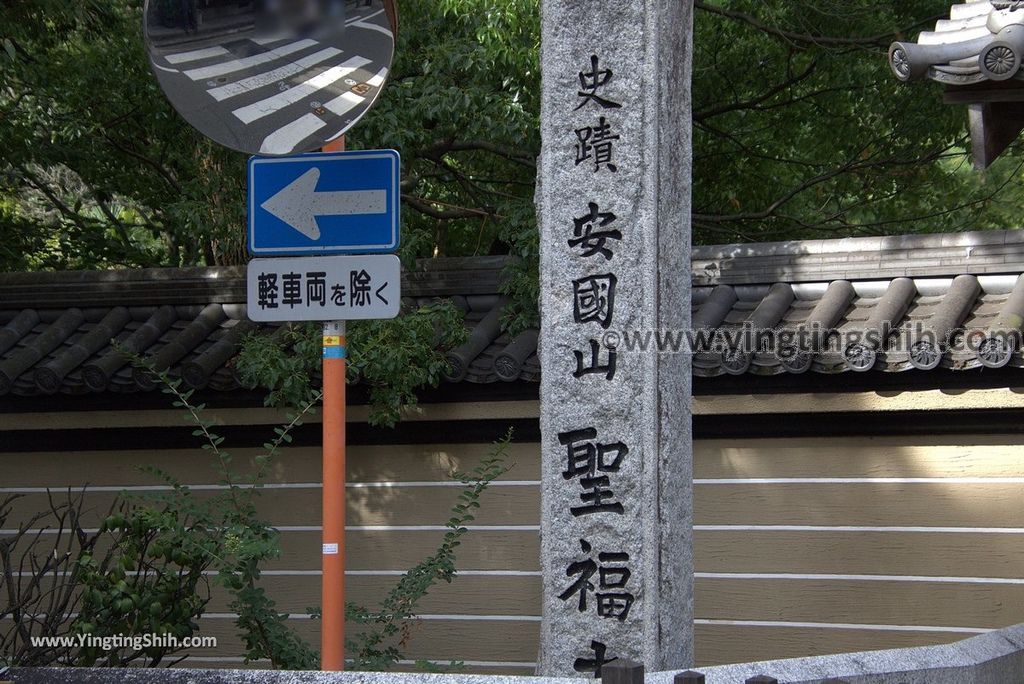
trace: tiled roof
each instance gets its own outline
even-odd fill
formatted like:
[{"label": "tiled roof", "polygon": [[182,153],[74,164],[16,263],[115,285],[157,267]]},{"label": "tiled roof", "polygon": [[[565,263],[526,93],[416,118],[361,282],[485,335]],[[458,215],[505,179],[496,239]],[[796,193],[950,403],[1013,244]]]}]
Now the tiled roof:
[{"label": "tiled roof", "polygon": [[[913,279],[902,277],[889,280],[851,283],[847,280],[802,284],[776,283],[770,286],[721,286],[695,289],[694,328],[713,329],[732,348],[695,354],[693,362],[695,375],[802,373],[811,370],[820,372],[929,370],[940,366],[957,370],[987,366],[1024,365],[1018,348],[999,344],[1007,337],[994,335],[1000,331],[1019,332],[1024,315],[1024,278],[1017,276],[978,276],[963,274],[953,279]],[[776,330],[775,337],[763,333],[761,344],[748,345],[747,349],[766,349],[751,354],[733,346],[746,325],[752,338],[757,331]],[[827,337],[814,331],[834,331]],[[801,347],[800,329],[805,331]]]},{"label": "tiled roof", "polygon": [[[149,374],[133,368],[111,344],[112,339],[123,347],[151,359],[159,370],[167,370],[190,386],[228,392],[242,386],[233,362],[243,337],[254,330],[273,335],[283,328],[252,323],[246,318],[244,268],[150,269],[135,271],[0,274],[0,396],[149,391],[156,388]],[[411,307],[429,304],[438,297],[449,298],[464,311],[470,337],[466,344],[451,352],[453,371],[449,380],[483,383],[501,379],[537,381],[536,330],[511,338],[500,330],[501,299],[499,287],[503,258],[445,259],[425,264],[422,270],[403,277],[404,303]]]},{"label": "tiled roof", "polygon": [[[693,328],[715,331],[729,343],[722,350],[697,352],[693,360],[695,376],[859,371],[1024,366],[1020,345],[1004,345],[996,332],[1019,333],[1024,321],[1024,230],[940,235],[811,241],[699,247],[693,253]],[[243,268],[28,274],[0,274],[0,395],[79,394],[151,390],[153,381],[133,370],[110,345],[111,339],[143,355],[192,386],[224,391],[240,387],[233,365],[240,339],[251,330],[274,334],[275,326],[257,326],[246,319]],[[430,259],[402,278],[408,305],[419,305],[448,296],[464,311],[471,337],[450,355],[450,382],[536,381],[539,377],[536,329],[512,337],[500,331],[503,300],[499,293],[503,258]],[[775,331],[776,346],[755,345],[756,354],[735,347],[738,332]],[[887,321],[897,332],[881,343]]]},{"label": "tiled roof", "polygon": [[956,86],[972,85],[986,81],[1003,81],[1020,77],[1021,57],[1024,52],[1024,5],[1015,0],[976,0],[951,6],[949,20],[939,20],[933,31],[921,32],[916,43],[900,42],[892,44],[889,52],[890,64],[896,76],[902,80],[927,77],[939,82]]}]

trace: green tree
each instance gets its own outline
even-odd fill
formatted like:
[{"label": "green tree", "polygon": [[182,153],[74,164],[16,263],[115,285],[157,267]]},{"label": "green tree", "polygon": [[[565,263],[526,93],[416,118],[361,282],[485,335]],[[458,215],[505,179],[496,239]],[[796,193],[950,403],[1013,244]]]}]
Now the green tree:
[{"label": "green tree", "polygon": [[[694,162],[693,213],[695,243],[713,243],[996,228],[1014,225],[1021,202],[1020,167],[1024,160],[1017,145],[984,174],[970,169],[964,109],[943,105],[937,84],[901,84],[890,74],[885,57],[888,43],[926,29],[948,9],[929,0],[794,0],[766,3],[749,0],[696,0],[693,83]],[[140,38],[141,0],[2,0],[0,16],[0,269],[90,268],[116,266],[228,264],[243,262],[244,157],[202,139],[170,108],[149,71]],[[539,0],[399,0],[400,28],[393,71],[377,105],[349,135],[350,148],[394,147],[402,152],[403,257],[408,266],[415,257],[509,254],[518,257],[507,288],[514,301],[507,322],[514,330],[536,322],[537,240],[533,201],[539,140]]]},{"label": "green tree", "polygon": [[[747,0],[697,0],[694,56],[695,240],[700,243],[1004,227],[1021,199],[1015,181],[1021,156],[1014,150],[985,175],[972,172],[966,159],[965,111],[941,104],[937,85],[897,83],[884,64],[887,44],[928,28],[947,9],[927,0],[794,0],[769,4]],[[242,261],[243,157],[205,141],[170,109],[149,72],[139,34],[141,0],[4,1],[0,5],[0,227],[8,237],[0,268],[48,268],[235,263]],[[391,80],[377,106],[350,135],[351,148],[394,147],[403,152],[404,257],[512,253],[524,259],[511,287],[527,313],[535,294],[536,235],[532,201],[539,136],[539,0],[400,0],[401,28]]]},{"label": "green tree", "polygon": [[[0,231],[21,237],[37,225],[47,238],[21,238],[31,246],[26,258],[6,257],[0,268],[88,268],[118,266],[224,264],[243,263],[244,156],[210,143],[192,129],[169,107],[149,69],[140,35],[142,0],[85,0],[79,3],[45,0],[40,2],[6,1],[0,4],[0,125]],[[403,24],[391,81],[374,112],[350,135],[350,148],[395,147],[403,153],[404,256],[489,253],[497,242],[531,244],[533,161],[537,148],[537,2],[471,2],[411,0],[402,4]],[[519,250],[528,257],[535,250],[528,246]]]},{"label": "green tree", "polygon": [[1012,226],[1007,209],[1021,205],[1019,152],[1010,153],[985,174],[975,174],[966,155],[966,110],[942,104],[938,84],[904,84],[893,78],[886,63],[886,51],[892,40],[913,38],[919,30],[931,30],[936,20],[948,15],[948,5],[921,0],[894,3],[871,0],[793,0],[768,4],[751,0],[697,0],[695,20],[694,89],[694,228],[696,242],[712,243],[916,232],[939,232]]},{"label": "green tree", "polygon": [[0,201],[15,202],[16,212],[0,212],[0,232],[15,235],[27,221],[44,232],[43,248],[25,258],[30,267],[44,269],[236,263],[242,258],[238,233],[243,216],[244,175],[241,157],[201,138],[169,108],[148,68],[140,36],[142,0],[84,0],[75,3],[44,0],[0,2],[0,150]]}]

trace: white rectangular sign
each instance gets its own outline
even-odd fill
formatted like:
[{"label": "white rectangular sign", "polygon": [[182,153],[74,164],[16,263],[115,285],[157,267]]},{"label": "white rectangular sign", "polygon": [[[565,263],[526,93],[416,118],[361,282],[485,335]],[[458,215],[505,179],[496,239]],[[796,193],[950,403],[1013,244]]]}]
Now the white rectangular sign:
[{"label": "white rectangular sign", "polygon": [[397,316],[400,306],[401,267],[399,258],[392,254],[253,259],[249,262],[247,272],[247,306],[249,319],[256,322],[315,321],[377,319],[389,319]]}]

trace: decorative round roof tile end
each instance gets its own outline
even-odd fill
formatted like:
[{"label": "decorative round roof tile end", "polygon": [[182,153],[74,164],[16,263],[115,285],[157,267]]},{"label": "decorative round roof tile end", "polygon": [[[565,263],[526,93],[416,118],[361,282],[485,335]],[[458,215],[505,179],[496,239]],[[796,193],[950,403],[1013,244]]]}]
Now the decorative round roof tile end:
[{"label": "decorative round roof tile end", "polygon": [[895,76],[902,81],[909,81],[911,78],[911,68],[910,61],[905,48],[901,45],[897,43],[890,48],[889,59],[890,66]]},{"label": "decorative round roof tile end", "polygon": [[910,362],[916,369],[923,370],[932,370],[939,366],[942,358],[942,352],[940,348],[932,342],[926,341],[918,341],[912,345],[909,355]]},{"label": "decorative round roof tile end", "polygon": [[996,336],[990,336],[981,341],[977,348],[977,355],[978,359],[985,367],[995,369],[1005,367],[1010,361],[1016,346],[1012,337]]},{"label": "decorative round roof tile end", "polygon": [[150,391],[156,388],[157,381],[153,374],[146,368],[137,367],[132,370],[132,377],[138,388],[144,391]]},{"label": "decorative round roof tile end", "polygon": [[877,356],[875,350],[861,344],[853,344],[844,351],[844,357],[848,367],[852,370],[859,372],[864,372],[870,370],[874,367]]},{"label": "decorative round roof tile end", "polygon": [[511,355],[501,354],[496,357],[494,364],[494,368],[497,375],[501,380],[508,382],[514,381],[519,378],[521,367]]},{"label": "decorative round roof tile end", "polygon": [[190,363],[182,367],[182,379],[186,385],[192,388],[197,389],[204,387],[208,384],[209,378],[198,364]]},{"label": "decorative round roof tile end", "polygon": [[739,349],[732,349],[722,352],[722,368],[729,374],[734,375],[741,375],[747,372],[752,362],[752,355]]},{"label": "decorative round roof tile end", "polygon": [[444,372],[445,379],[450,382],[458,382],[465,378],[468,368],[461,358],[453,354],[449,354],[446,358],[450,368]]},{"label": "decorative round roof tile end", "polygon": [[100,368],[94,365],[89,365],[82,368],[81,374],[83,381],[90,391],[97,392],[101,392],[106,390],[109,384],[109,378]]},{"label": "decorative round roof tile end", "polygon": [[813,358],[813,353],[809,351],[800,349],[794,346],[781,348],[776,356],[779,362],[786,371],[792,374],[800,374],[804,373],[810,369]]},{"label": "decorative round roof tile end", "polygon": [[53,369],[46,367],[40,367],[34,371],[33,378],[36,385],[44,394],[54,394],[58,392],[62,383],[62,379]]},{"label": "decorative round roof tile end", "polygon": [[1021,58],[1020,51],[1013,45],[1004,41],[995,41],[984,49],[979,55],[978,65],[981,73],[991,80],[998,81],[1008,80],[1017,74],[1021,66]]}]

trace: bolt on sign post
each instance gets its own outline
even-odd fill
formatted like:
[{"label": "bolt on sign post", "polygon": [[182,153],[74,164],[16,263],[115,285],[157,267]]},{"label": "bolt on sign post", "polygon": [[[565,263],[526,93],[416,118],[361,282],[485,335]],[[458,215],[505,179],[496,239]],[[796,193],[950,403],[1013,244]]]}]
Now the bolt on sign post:
[{"label": "bolt on sign post", "polygon": [[399,246],[399,154],[393,150],[344,152],[344,134],[374,105],[385,83],[393,58],[398,19],[394,0],[291,0],[281,3],[262,0],[146,1],[143,13],[144,37],[151,68],[167,98],[180,115],[202,134],[223,146],[253,155],[248,165],[249,250],[256,258],[248,265],[248,316],[256,322],[323,321],[324,396],[323,569],[321,668],[340,671],[344,665],[345,320],[394,318],[400,306],[400,262],[392,253]]}]

